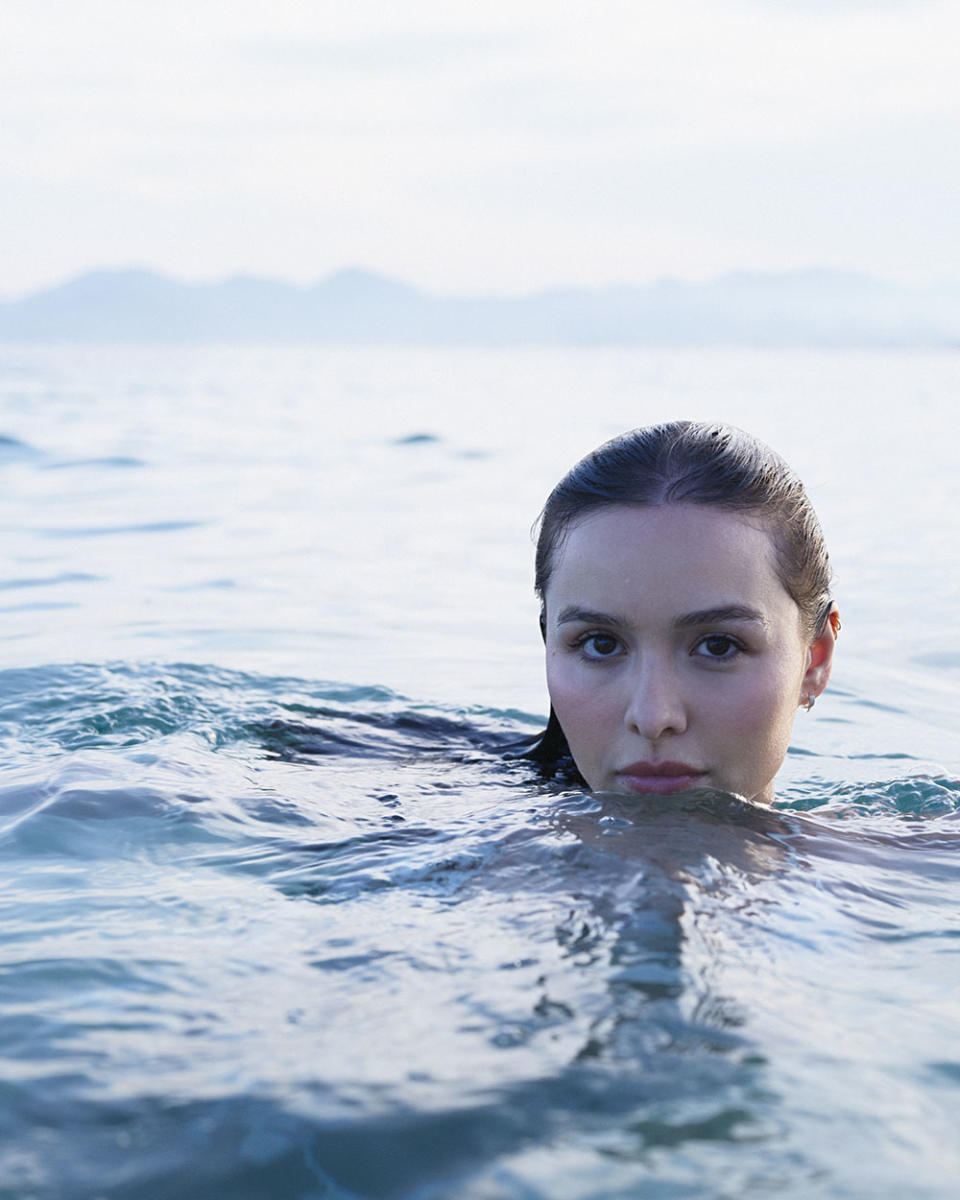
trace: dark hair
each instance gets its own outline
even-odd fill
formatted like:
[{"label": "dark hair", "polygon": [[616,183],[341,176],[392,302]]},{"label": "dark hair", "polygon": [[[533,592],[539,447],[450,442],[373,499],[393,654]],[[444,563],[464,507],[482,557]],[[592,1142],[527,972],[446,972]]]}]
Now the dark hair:
[{"label": "dark hair", "polygon": [[[698,504],[756,516],[769,530],[774,546],[777,575],[786,591],[796,603],[811,639],[823,633],[832,610],[830,565],[820,523],[800,480],[781,457],[759,440],[737,428],[721,424],[677,421],[640,428],[608,441],[576,464],[552,491],[538,521],[535,587],[541,602],[541,627],[545,630],[545,597],[558,549],[571,526],[586,515],[609,505],[658,506],[674,503]],[[535,761],[544,777],[579,786],[587,786],[570,755],[565,736],[551,706],[548,725],[522,757]]]},{"label": "dark hair", "polygon": [[780,456],[759,440],[737,428],[721,424],[677,421],[640,428],[608,441],[576,464],[552,491],[539,518],[535,586],[542,608],[558,549],[571,526],[582,517],[607,505],[652,506],[680,503],[704,505],[757,516],[772,535],[778,576],[785,590],[797,604],[811,638],[824,629],[831,609],[831,571],[820,523],[799,478]]}]

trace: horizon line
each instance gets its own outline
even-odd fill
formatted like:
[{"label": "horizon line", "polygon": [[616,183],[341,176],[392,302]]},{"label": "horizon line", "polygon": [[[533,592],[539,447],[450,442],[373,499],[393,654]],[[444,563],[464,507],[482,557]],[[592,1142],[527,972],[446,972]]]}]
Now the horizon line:
[{"label": "horizon line", "polygon": [[905,283],[861,269],[823,266],[784,268],[732,268],[697,278],[663,274],[646,281],[624,279],[602,283],[553,283],[518,289],[441,289],[412,282],[401,276],[357,264],[348,264],[319,275],[310,282],[302,283],[283,276],[240,269],[212,277],[192,279],[155,266],[132,263],[124,266],[94,266],[72,272],[53,282],[32,286],[21,292],[0,294],[0,305],[17,304],[70,286],[93,277],[144,276],[196,290],[211,289],[242,281],[283,287],[298,292],[307,292],[339,280],[354,278],[389,284],[438,299],[520,299],[569,292],[598,293],[622,290],[646,290],[667,286],[688,289],[701,288],[740,278],[780,280],[810,278],[859,281],[912,293],[922,293],[960,285],[960,280],[950,278],[922,284]]}]

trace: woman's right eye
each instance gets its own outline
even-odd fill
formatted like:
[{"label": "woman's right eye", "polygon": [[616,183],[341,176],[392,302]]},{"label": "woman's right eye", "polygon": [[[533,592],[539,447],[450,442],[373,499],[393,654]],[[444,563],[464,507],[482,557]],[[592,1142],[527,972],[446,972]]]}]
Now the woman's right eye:
[{"label": "woman's right eye", "polygon": [[615,636],[605,633],[589,633],[578,639],[577,646],[586,658],[596,661],[616,656],[620,650],[619,640]]}]

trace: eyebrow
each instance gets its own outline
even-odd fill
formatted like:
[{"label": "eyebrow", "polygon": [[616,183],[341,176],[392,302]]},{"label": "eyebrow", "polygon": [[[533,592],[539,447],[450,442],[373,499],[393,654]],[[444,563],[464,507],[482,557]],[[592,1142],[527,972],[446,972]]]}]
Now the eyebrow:
[{"label": "eyebrow", "polygon": [[[731,604],[693,611],[677,617],[672,624],[679,629],[731,622],[754,622],[764,626],[768,623],[762,613],[757,609],[745,605]],[[575,622],[580,623],[601,625],[612,628],[627,629],[631,623],[623,617],[574,605],[562,609],[557,619],[557,624],[562,625]]]},{"label": "eyebrow", "polygon": [[675,627],[680,628],[730,622],[754,622],[764,626],[767,622],[761,611],[746,605],[732,604],[692,612],[677,618],[674,622]]}]

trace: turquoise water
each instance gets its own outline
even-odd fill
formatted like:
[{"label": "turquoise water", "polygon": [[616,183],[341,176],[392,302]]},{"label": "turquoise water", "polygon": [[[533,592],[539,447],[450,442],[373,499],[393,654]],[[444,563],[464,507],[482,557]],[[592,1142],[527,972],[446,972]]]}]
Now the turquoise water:
[{"label": "turquoise water", "polygon": [[[953,1197],[958,1179],[960,806],[956,391],[960,359],[912,354],[512,353],[64,347],[0,353],[0,528],[3,534],[0,829],[0,1196],[14,1198],[350,1198]],[[768,437],[808,479],[833,547],[844,626],[834,684],[811,715],[801,714],[775,809],[763,811],[715,793],[623,803],[550,787],[508,748],[543,724],[544,702],[528,529],[549,486],[575,456],[613,431],[668,415],[723,416]]]}]

